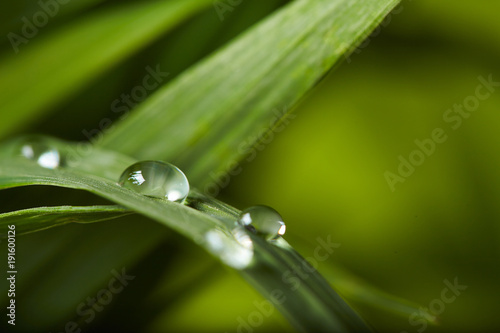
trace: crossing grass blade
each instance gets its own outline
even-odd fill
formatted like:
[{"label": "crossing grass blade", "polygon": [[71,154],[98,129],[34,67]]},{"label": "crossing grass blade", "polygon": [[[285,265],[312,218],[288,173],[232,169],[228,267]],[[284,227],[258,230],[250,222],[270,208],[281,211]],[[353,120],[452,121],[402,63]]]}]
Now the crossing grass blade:
[{"label": "crossing grass blade", "polygon": [[399,1],[395,0],[317,1],[299,0],[293,2],[244,33],[234,41],[183,74],[148,99],[106,135],[99,145],[142,159],[166,159],[174,162],[183,169],[194,184],[207,183],[207,172],[217,173],[229,170],[243,156],[251,151],[252,144],[260,140],[269,140],[269,130],[284,127],[278,123],[302,97],[323,78],[326,73],[354,49]]}]

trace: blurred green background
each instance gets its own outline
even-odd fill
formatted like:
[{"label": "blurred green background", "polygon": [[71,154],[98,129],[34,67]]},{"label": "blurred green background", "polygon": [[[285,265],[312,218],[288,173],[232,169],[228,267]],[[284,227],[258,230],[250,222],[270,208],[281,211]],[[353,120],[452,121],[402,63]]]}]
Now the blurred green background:
[{"label": "blurred green background", "polygon": [[[480,76],[500,82],[500,26],[498,1],[418,1],[405,1],[376,32],[318,86],[294,111],[289,124],[258,152],[254,161],[241,163],[242,172],[231,179],[218,198],[241,209],[254,204],[267,204],[280,211],[287,224],[286,238],[304,257],[312,256],[318,236],[342,244],[333,255],[319,265],[319,271],[335,286],[340,268],[377,288],[428,308],[446,286],[443,281],[456,279],[468,288],[444,308],[437,326],[425,326],[425,332],[490,332],[499,331],[500,257],[499,196],[500,86],[455,130],[443,120],[443,114],[476,92]],[[103,224],[64,227],[19,238],[19,262],[25,265],[19,283],[19,322],[30,319],[44,329],[64,330],[64,318],[73,318],[75,307],[89,295],[88,288],[96,292],[111,278],[110,271],[126,266],[138,279],[83,332],[114,327],[125,331],[141,326],[143,331],[236,331],[240,318],[247,319],[262,298],[235,273],[224,268],[195,246],[150,221],[138,218],[125,218]],[[142,49],[103,71],[99,76],[40,116],[29,121],[10,133],[39,132],[71,140],[86,140],[81,130],[97,128],[102,117],[112,117],[110,102],[142,81],[145,65],[158,64],[171,74],[169,80],[283,4],[287,1],[243,1],[221,21],[212,5]],[[102,199],[74,191],[40,187],[36,189],[19,189],[0,192],[3,211],[46,204],[102,203]],[[407,159],[417,147],[414,141],[428,139],[435,128],[442,128],[448,137],[403,183],[397,183],[393,192],[384,175],[386,171],[397,173],[400,155]],[[98,12],[128,5],[131,1],[74,1],[40,33],[33,45],[70,23]],[[410,324],[408,316],[400,316],[344,295],[376,330],[383,332],[416,332],[424,326]],[[18,1],[2,10],[1,31],[19,30],[19,17],[32,12],[36,1]],[[293,330],[276,311],[255,332]],[[6,38],[0,43],[3,59],[14,56]],[[107,249],[92,249],[92,241],[109,238]],[[142,249],[133,259],[123,255],[131,244]],[[95,239],[80,239],[83,229],[92,231]],[[58,313],[62,321],[50,322],[48,313]],[[51,239],[66,238],[67,243],[51,246]],[[117,224],[125,229],[120,236],[113,233]],[[9,110],[2,109],[0,117],[8,117]],[[18,329],[28,331],[30,326],[19,325]],[[68,310],[63,314],[56,303]]]}]

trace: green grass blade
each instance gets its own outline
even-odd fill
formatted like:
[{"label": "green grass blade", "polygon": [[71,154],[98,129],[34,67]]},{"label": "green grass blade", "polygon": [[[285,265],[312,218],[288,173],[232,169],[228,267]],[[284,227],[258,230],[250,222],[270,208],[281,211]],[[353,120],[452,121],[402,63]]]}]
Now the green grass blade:
[{"label": "green grass blade", "polygon": [[[241,275],[257,290],[269,300],[288,320],[298,331],[309,332],[324,332],[328,331],[343,332],[370,332],[369,327],[345,301],[333,290],[325,279],[298,253],[282,238],[274,242],[268,242],[250,233],[249,234],[253,244],[255,257],[253,264],[240,271]],[[233,228],[233,221],[239,216],[239,210],[198,192],[194,191],[190,196],[190,205],[201,211],[217,216],[224,217],[223,221],[228,229]]]},{"label": "green grass blade", "polygon": [[53,170],[41,168],[37,164],[16,159],[0,161],[0,189],[4,189],[21,186],[32,185],[50,185],[89,191],[121,205],[142,213],[147,216],[163,223],[194,241],[201,239],[207,231],[219,227],[220,223],[214,218],[185,206],[168,201],[151,198],[121,187],[114,181],[76,170],[58,169]]},{"label": "green grass blade", "polygon": [[[276,247],[257,237],[252,237],[255,248],[255,264],[242,271],[242,276],[262,294],[273,303],[295,328],[303,332],[371,332],[370,328],[346,302],[335,292],[321,275],[283,239],[278,240]],[[278,293],[283,303],[272,298]]]},{"label": "green grass blade", "polygon": [[299,0],[290,4],[245,33],[232,43],[176,79],[154,95],[105,136],[100,145],[143,159],[164,159],[173,161],[186,171],[193,183],[198,184],[206,182],[208,172],[225,171],[247,152],[254,142],[277,123],[301,97],[316,84],[339,61],[361,41],[398,2],[398,0],[315,1]]},{"label": "green grass blade", "polygon": [[[296,290],[283,286],[283,274],[294,271],[297,267],[304,264],[305,260],[292,250],[283,238],[276,243],[266,242],[240,227],[241,236],[251,239],[253,247],[244,246],[235,233],[236,219],[240,211],[193,190],[187,202],[189,206],[144,196],[121,187],[113,180],[91,174],[81,165],[50,169],[42,168],[35,162],[14,156],[3,158],[0,162],[0,189],[31,185],[51,185],[89,191],[160,222],[182,234],[207,250],[226,264],[238,270],[259,291],[271,300],[273,290],[280,287],[288,301],[276,306],[299,330],[306,331],[322,329],[332,329],[338,331],[353,332],[368,331],[366,325],[356,314],[329,286],[316,271],[311,271],[308,278],[301,278],[301,287]],[[309,310],[302,309],[302,303],[310,306]],[[13,149],[5,146],[5,152]],[[99,156],[96,150],[93,156]],[[213,235],[217,236],[214,243]],[[16,146],[15,140],[12,144]]]},{"label": "green grass blade", "polygon": [[126,5],[97,13],[71,24],[49,36],[33,40],[23,48],[19,47],[19,53],[9,55],[0,60],[0,108],[6,111],[0,124],[0,135],[11,133],[29,121],[36,119],[36,115],[45,112],[81,88],[121,60],[144,47],[167,30],[198,10],[209,4],[208,0],[173,0],[169,1],[151,1]]},{"label": "green grass blade", "polygon": [[20,210],[8,213],[0,214],[0,237],[7,237],[8,225],[14,225],[15,229],[16,235],[21,235],[71,223],[91,223],[105,221],[124,216],[133,213],[129,210],[119,206],[87,206],[83,207],[67,206],[61,206],[57,207],[42,207]]}]

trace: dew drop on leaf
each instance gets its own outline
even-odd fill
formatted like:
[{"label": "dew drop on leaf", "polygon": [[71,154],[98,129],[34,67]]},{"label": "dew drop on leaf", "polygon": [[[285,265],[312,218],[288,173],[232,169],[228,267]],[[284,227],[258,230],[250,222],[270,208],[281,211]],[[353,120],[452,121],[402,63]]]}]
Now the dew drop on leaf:
[{"label": "dew drop on leaf", "polygon": [[[240,237],[236,236],[233,230],[233,235],[231,236],[218,229],[208,231],[205,235],[205,240],[208,250],[217,257],[224,263],[229,266],[239,270],[244,269],[250,265],[252,261],[254,253],[253,250],[253,245],[249,237],[243,232],[239,233]],[[247,239],[242,239],[245,235]]]},{"label": "dew drop on leaf", "polygon": [[20,155],[30,160],[32,160],[42,167],[50,169],[54,169],[60,166],[61,158],[59,151],[42,137],[38,138],[34,138],[25,140],[21,145],[20,143],[19,151]]},{"label": "dew drop on leaf", "polygon": [[270,207],[261,205],[253,206],[241,212],[238,221],[239,224],[243,226],[248,230],[269,240],[275,239],[284,234],[286,230],[286,227],[281,216],[277,211]]},{"label": "dew drop on leaf", "polygon": [[159,161],[142,161],[134,164],[128,167],[121,175],[118,182],[122,187],[127,188],[147,196],[159,198],[165,198],[170,201],[181,202],[187,197],[190,188],[189,183],[184,173],[178,168],[172,164]]}]

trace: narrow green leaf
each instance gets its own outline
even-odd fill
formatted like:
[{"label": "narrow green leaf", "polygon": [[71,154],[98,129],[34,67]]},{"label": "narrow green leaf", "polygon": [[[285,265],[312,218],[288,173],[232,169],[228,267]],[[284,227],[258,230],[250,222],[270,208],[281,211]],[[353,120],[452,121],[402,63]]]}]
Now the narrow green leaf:
[{"label": "narrow green leaf", "polygon": [[[325,279],[299,254],[281,237],[274,242],[268,242],[251,233],[247,233],[251,240],[253,245],[254,258],[251,264],[240,271],[241,275],[263,295],[272,302],[296,329],[305,332],[325,332],[329,331],[342,332],[371,332],[366,324],[344,300],[333,290]],[[234,229],[234,221],[238,218],[240,211],[217,200],[196,192],[190,195],[190,205],[201,211],[221,217],[227,229]]]},{"label": "narrow green leaf", "polygon": [[106,221],[133,213],[129,210],[119,206],[88,206],[84,207],[66,206],[60,206],[58,207],[42,207],[20,210],[8,213],[0,214],[0,237],[7,237],[8,225],[15,225],[15,235],[21,235],[71,223],[90,223]]},{"label": "narrow green leaf", "polygon": [[0,134],[3,135],[14,132],[18,127],[37,118],[33,116],[48,111],[55,105],[90,82],[94,78],[116,64],[121,60],[147,45],[164,32],[198,10],[209,4],[209,0],[171,0],[169,1],[152,1],[136,3],[97,13],[71,24],[51,35],[44,38],[35,39],[27,45],[21,44],[17,53],[7,56],[0,60],[0,108],[7,111],[0,124]]},{"label": "narrow green leaf", "polygon": [[358,0],[354,1],[308,0],[299,0],[290,4],[250,30],[233,42],[195,67],[189,70],[154,95],[108,134],[100,144],[105,147],[120,151],[140,159],[162,159],[171,160],[184,169],[193,183],[200,184],[207,181],[207,172],[227,171],[236,161],[249,152],[254,141],[270,139],[265,134],[274,128],[275,133],[285,126],[278,123],[303,96],[339,61],[358,44],[399,1],[395,0]]},{"label": "narrow green leaf", "polygon": [[138,193],[121,187],[116,182],[81,171],[66,169],[45,169],[30,161],[18,159],[0,161],[0,189],[30,185],[50,185],[85,190],[98,195],[139,212],[166,225],[196,242],[203,238],[206,232],[215,228],[220,228],[220,223],[214,218],[186,206],[145,196]]},{"label": "narrow green leaf", "polygon": [[[42,168],[35,162],[14,156],[0,160],[0,189],[30,185],[52,185],[89,191],[140,213],[166,225],[182,234],[207,250],[226,264],[236,269],[259,291],[268,299],[272,299],[275,290],[279,290],[288,301],[275,306],[301,331],[329,330],[355,332],[369,332],[367,326],[356,314],[314,269],[309,269],[309,274],[305,277],[296,273],[297,268],[308,263],[288,245],[283,238],[274,243],[267,242],[242,228],[236,229],[236,219],[239,214],[238,210],[214,199],[192,190],[188,199],[188,206],[164,200],[147,197],[121,187],[114,181],[88,173],[80,166],[51,169]],[[295,288],[289,284],[283,285],[283,277],[287,272],[292,274],[301,287]],[[309,304],[307,310],[297,304]],[[242,236],[246,241],[239,240]],[[248,246],[247,240],[253,245]]]}]

